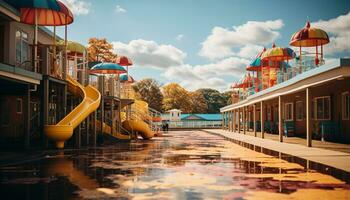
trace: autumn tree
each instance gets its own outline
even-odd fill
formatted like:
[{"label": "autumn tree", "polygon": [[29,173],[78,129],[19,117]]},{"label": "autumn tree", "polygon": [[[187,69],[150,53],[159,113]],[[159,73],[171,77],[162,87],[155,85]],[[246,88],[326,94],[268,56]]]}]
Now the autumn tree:
[{"label": "autumn tree", "polygon": [[191,98],[189,92],[178,84],[176,83],[170,83],[162,88],[163,96],[164,96],[163,103],[163,109],[166,111],[172,109],[180,109],[182,112],[187,113],[191,113],[192,109],[192,103]]},{"label": "autumn tree", "polygon": [[89,61],[92,62],[99,62],[97,61],[104,62],[113,62],[117,57],[117,55],[113,53],[113,45],[110,43],[104,38],[100,39],[96,38],[90,38],[88,44],[88,49]]},{"label": "autumn tree", "polygon": [[206,100],[201,92],[195,91],[194,92],[190,92],[191,106],[191,113],[207,113],[208,106]]},{"label": "autumn tree", "polygon": [[223,96],[224,100],[226,103],[226,105],[224,106],[232,104],[232,98],[231,97],[233,93],[233,91],[227,91],[221,94]]},{"label": "autumn tree", "polygon": [[136,97],[141,100],[142,100],[148,103],[150,107],[160,112],[162,111],[163,94],[162,93],[160,89],[160,84],[154,79],[144,79],[140,81],[139,81],[133,85],[133,88],[136,93]]}]

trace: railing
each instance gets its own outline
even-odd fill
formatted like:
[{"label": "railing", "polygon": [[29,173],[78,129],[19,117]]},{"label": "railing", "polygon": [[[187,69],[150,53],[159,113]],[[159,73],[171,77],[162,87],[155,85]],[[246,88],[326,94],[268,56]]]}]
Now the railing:
[{"label": "railing", "polygon": [[[294,67],[278,69],[276,75],[276,84],[279,84],[287,81],[294,78],[303,73],[321,66],[324,64],[324,60],[321,59],[319,65],[316,65],[313,57],[304,52],[302,55],[302,59],[298,60],[293,63]],[[252,87],[248,88],[239,90],[239,101],[245,100],[248,97],[265,89],[263,84],[262,82],[264,81],[260,81],[260,83],[255,85],[254,83]],[[261,77],[260,80],[262,80]],[[258,89],[255,88],[258,87]]]},{"label": "railing", "polygon": [[222,126],[222,121],[180,121],[176,122],[168,122],[169,126],[169,128],[191,128],[195,129],[212,128],[221,128]]}]

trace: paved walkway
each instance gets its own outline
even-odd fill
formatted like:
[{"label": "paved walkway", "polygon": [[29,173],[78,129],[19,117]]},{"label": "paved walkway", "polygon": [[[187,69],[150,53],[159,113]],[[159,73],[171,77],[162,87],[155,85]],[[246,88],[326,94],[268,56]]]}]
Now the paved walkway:
[{"label": "paved walkway", "polygon": [[[220,129],[204,129],[205,132],[211,133],[222,136],[226,138],[244,142],[249,144],[254,145],[275,151],[294,156],[307,160],[325,165],[349,172],[350,172],[350,153],[348,153],[316,147],[306,147],[304,142],[303,145],[299,144],[300,140],[296,140],[297,143],[292,144],[287,142],[281,143],[272,139],[264,139],[257,137],[251,136],[250,133],[245,135],[232,132],[225,131]],[[272,134],[268,134],[266,138],[267,138]],[[314,146],[316,145],[314,142]]]}]

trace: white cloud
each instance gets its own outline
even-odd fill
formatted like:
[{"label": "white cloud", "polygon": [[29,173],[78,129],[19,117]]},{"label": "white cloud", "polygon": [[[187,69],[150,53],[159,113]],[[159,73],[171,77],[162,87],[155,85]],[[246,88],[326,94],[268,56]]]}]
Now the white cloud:
[{"label": "white cloud", "polygon": [[178,41],[181,41],[184,37],[184,35],[182,34],[178,34],[180,35],[177,35],[175,39]]},{"label": "white cloud", "polygon": [[243,46],[238,53],[235,54],[238,56],[244,58],[252,59],[253,58],[260,52],[262,51],[264,47],[259,45],[256,45],[248,44],[244,46]]},{"label": "white cloud", "polygon": [[238,26],[234,26],[232,30],[226,28],[220,27],[214,27],[211,33],[202,44],[202,47],[198,55],[211,59],[217,59],[227,57],[233,55],[232,48],[244,46],[248,44],[255,45],[266,45],[276,40],[281,34],[277,31],[284,26],[282,19],[278,19],[273,21],[266,21],[262,22],[256,21],[249,21],[242,25]]},{"label": "white cloud", "polygon": [[193,66],[189,65],[184,65],[173,67],[168,68],[162,75],[169,80],[177,82],[184,87],[190,90],[194,90],[207,87],[217,89],[221,91],[228,89],[229,84],[224,80],[222,76],[226,76],[228,75],[233,77],[240,78],[243,74],[245,68],[249,61],[245,59],[236,57],[230,57],[217,62],[203,65],[197,65]]},{"label": "white cloud", "polygon": [[119,5],[116,5],[115,11],[118,13],[124,13],[128,11]]},{"label": "white cloud", "polygon": [[75,15],[87,15],[90,11],[91,4],[90,3],[83,0],[61,0],[72,12]]},{"label": "white cloud", "polygon": [[325,46],[325,53],[335,54],[336,53],[350,52],[350,12],[345,15],[341,15],[336,18],[331,19],[326,21],[322,20],[320,20],[317,22],[311,24],[311,26],[317,27],[322,29],[326,31],[330,36],[330,42],[329,44]]},{"label": "white cloud", "polygon": [[128,43],[116,42],[112,42],[114,48],[114,52],[119,55],[123,55],[128,56],[133,60],[136,65],[141,66],[163,69],[173,66],[177,66],[182,65],[184,60],[187,54],[175,47],[171,45],[159,44],[154,41],[151,41],[140,39],[136,40],[133,40]]}]

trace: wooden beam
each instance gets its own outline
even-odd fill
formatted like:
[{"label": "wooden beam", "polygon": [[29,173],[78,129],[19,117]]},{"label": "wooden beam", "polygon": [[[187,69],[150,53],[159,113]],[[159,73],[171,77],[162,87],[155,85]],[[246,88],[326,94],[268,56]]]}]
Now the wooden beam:
[{"label": "wooden beam", "polygon": [[257,105],[253,104],[253,122],[254,120],[253,124],[254,128],[253,126],[254,133],[254,136],[257,137],[256,126],[256,106]]},{"label": "wooden beam", "polygon": [[283,142],[283,138],[282,125],[282,102],[281,98],[283,97],[279,96],[278,99],[278,125],[279,137],[279,141],[282,142]]},{"label": "wooden beam", "polygon": [[264,138],[264,118],[263,105],[263,101],[261,101],[260,104],[260,113],[261,117],[260,115],[261,121],[260,119],[261,123],[261,138]]}]

